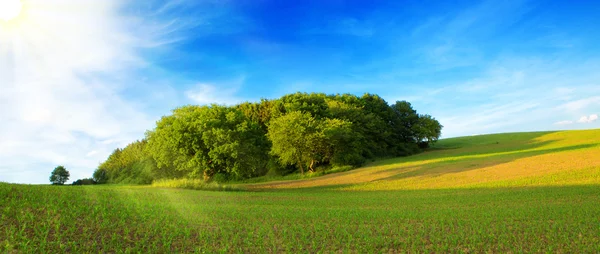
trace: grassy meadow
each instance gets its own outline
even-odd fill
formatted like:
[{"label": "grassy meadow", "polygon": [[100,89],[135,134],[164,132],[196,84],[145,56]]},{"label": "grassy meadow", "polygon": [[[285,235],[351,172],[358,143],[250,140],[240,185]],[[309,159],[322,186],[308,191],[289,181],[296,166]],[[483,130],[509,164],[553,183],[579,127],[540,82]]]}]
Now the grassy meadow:
[{"label": "grassy meadow", "polygon": [[[497,134],[440,140],[433,150],[414,156],[376,161],[358,169],[306,179],[210,187],[215,190],[237,190],[233,191],[204,191],[168,188],[169,182],[158,183],[154,186],[57,186],[0,184],[0,251],[17,253],[46,252],[277,252],[505,252],[600,253],[600,130],[574,131]],[[194,185],[186,181],[183,185]]]}]

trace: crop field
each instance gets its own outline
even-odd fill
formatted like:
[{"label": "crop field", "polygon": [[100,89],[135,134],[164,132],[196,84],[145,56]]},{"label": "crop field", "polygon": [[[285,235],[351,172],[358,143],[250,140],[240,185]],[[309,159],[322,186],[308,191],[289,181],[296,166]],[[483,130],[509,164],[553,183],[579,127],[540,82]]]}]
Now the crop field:
[{"label": "crop field", "polygon": [[229,252],[257,253],[270,252],[355,252],[359,253],[382,252],[507,252],[600,253],[600,130],[575,131],[500,134],[446,139],[439,141],[435,149],[415,156],[376,161],[358,169],[309,179],[237,185],[235,189],[247,191],[202,191],[141,186],[57,186],[0,184],[0,251],[20,253],[41,252]]}]

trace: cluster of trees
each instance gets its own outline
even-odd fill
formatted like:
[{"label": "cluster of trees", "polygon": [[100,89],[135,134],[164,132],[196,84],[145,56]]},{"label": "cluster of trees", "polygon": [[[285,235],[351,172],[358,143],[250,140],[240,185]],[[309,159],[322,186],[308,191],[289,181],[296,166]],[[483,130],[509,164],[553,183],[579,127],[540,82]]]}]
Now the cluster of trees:
[{"label": "cluster of trees", "polygon": [[320,93],[295,93],[273,100],[264,99],[255,103],[248,102],[233,106],[212,105],[208,106],[185,106],[175,109],[172,114],[161,118],[154,129],[147,132],[143,140],[136,141],[121,149],[117,149],[94,171],[93,180],[99,183],[135,183],[142,184],[165,178],[243,179],[270,174],[285,174],[297,171],[302,173],[332,166],[352,165],[359,166],[367,160],[382,157],[412,155],[431,145],[440,137],[442,125],[431,116],[418,114],[407,101],[398,101],[391,105],[377,95],[367,93],[361,97],[349,94],[328,95]]}]

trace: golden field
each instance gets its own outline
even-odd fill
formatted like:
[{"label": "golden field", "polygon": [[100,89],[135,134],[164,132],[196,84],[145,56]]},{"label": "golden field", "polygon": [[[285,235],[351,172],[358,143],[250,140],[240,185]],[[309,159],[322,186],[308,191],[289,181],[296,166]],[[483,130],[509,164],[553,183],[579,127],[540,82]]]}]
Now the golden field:
[{"label": "golden field", "polygon": [[390,190],[488,187],[531,186],[552,186],[600,184],[600,129],[592,130],[496,134],[444,139],[439,141],[430,151],[414,156],[377,161],[359,169],[337,174],[297,181],[283,181],[252,185],[251,188],[290,188],[327,187],[343,190]]}]

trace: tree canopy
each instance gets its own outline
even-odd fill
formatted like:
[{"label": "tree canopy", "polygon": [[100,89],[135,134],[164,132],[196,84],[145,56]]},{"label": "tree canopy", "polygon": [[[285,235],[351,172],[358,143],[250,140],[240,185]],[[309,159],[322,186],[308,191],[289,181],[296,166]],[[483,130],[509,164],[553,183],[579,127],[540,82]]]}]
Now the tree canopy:
[{"label": "tree canopy", "polygon": [[69,170],[68,172],[64,166],[57,166],[51,173],[49,180],[52,184],[57,185],[63,185],[69,179],[70,175]]},{"label": "tree canopy", "polygon": [[346,165],[359,166],[368,160],[380,157],[412,155],[435,143],[441,134],[442,125],[430,115],[418,113],[408,101],[398,101],[391,105],[378,95],[368,94],[359,97],[351,94],[294,93],[272,100],[263,99],[258,102],[247,102],[232,106],[215,105],[201,106],[189,105],[177,108],[173,112],[157,121],[155,128],[147,132],[145,138],[134,142],[122,149],[118,147],[94,173],[93,180],[98,183],[149,183],[156,179],[171,178],[198,178],[211,179],[219,174],[219,179],[244,179],[263,175],[273,172],[280,174],[297,170],[302,173],[315,170],[317,166],[341,166]]}]

